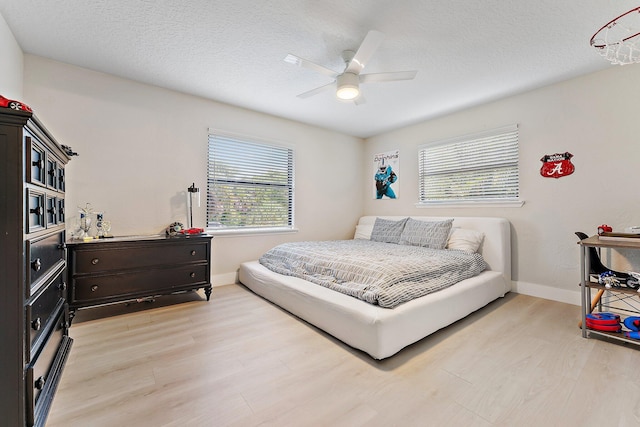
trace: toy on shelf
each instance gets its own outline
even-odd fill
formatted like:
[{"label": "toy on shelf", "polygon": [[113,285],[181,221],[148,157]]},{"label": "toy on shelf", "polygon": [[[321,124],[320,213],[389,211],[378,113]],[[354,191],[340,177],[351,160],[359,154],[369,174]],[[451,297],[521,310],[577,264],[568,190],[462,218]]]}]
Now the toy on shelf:
[{"label": "toy on shelf", "polygon": [[185,230],[181,230],[181,234],[190,235],[196,235],[204,233],[204,229],[202,228],[193,227]]},{"label": "toy on shelf", "polygon": [[610,271],[606,271],[598,275],[598,283],[605,286],[606,289],[617,288],[621,287],[620,280],[616,277],[614,273]]},{"label": "toy on shelf", "polygon": [[178,235],[184,230],[184,226],[182,223],[178,222],[173,222],[167,227],[166,232],[167,235],[173,237]]},{"label": "toy on shelf", "polygon": [[599,235],[600,235],[606,232],[611,232],[613,231],[611,226],[604,224],[601,225],[596,228]]},{"label": "toy on shelf", "polygon": [[31,108],[25,104],[19,101],[9,99],[4,97],[5,96],[0,95],[0,107],[13,109],[14,110],[21,111],[32,112]]},{"label": "toy on shelf", "polygon": [[97,231],[96,238],[109,238],[114,237],[110,234],[111,226],[111,222],[104,219],[104,212],[96,212],[96,229]]}]

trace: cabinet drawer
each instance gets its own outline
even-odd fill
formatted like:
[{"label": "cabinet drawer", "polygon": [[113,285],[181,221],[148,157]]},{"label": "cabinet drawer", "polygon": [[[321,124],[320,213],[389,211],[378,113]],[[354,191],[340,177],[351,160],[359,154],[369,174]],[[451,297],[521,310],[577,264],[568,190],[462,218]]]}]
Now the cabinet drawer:
[{"label": "cabinet drawer", "polygon": [[40,192],[29,189],[27,190],[26,213],[25,217],[27,218],[27,233],[31,233],[45,228],[45,194]]},{"label": "cabinet drawer", "polygon": [[73,251],[73,269],[72,274],[83,274],[133,269],[155,266],[178,264],[208,262],[208,242],[195,242],[187,241],[178,244],[146,246],[141,245],[128,247],[122,247],[112,251],[110,247],[77,250]]},{"label": "cabinet drawer", "polygon": [[54,328],[48,336],[45,345],[35,361],[27,366],[25,373],[25,383],[26,422],[27,426],[37,425],[44,426],[48,413],[73,341],[67,334],[67,327],[64,323],[64,310],[56,319]]},{"label": "cabinet drawer", "polygon": [[63,311],[56,318],[55,323],[55,327],[47,338],[46,342],[37,358],[27,369],[27,380],[31,383],[27,387],[28,400],[27,404],[34,408],[42,391],[49,380],[49,372],[61,343],[64,335]]},{"label": "cabinet drawer", "polygon": [[56,160],[51,156],[47,156],[46,167],[46,181],[47,187],[54,189],[54,190],[58,188],[58,165]]},{"label": "cabinet drawer", "polygon": [[57,204],[57,198],[48,196],[46,198],[46,209],[45,216],[46,226],[49,227],[56,225],[58,223]]},{"label": "cabinet drawer", "polygon": [[26,250],[27,269],[26,276],[31,290],[34,290],[40,286],[39,279],[44,278],[50,273],[65,265],[65,232],[62,231],[57,233],[27,241]]},{"label": "cabinet drawer", "polygon": [[183,266],[172,268],[139,271],[122,274],[116,274],[73,279],[71,305],[76,306],[85,303],[100,304],[118,300],[122,301],[128,297],[132,299],[138,297],[155,295],[168,292],[189,289],[192,284],[194,288],[208,284],[207,275],[209,266],[205,264]]},{"label": "cabinet drawer", "polygon": [[64,281],[64,275],[62,271],[60,274],[37,294],[31,302],[27,303],[25,317],[25,330],[29,332],[30,339],[27,348],[27,362],[31,360],[41,347],[43,343],[44,338],[50,330],[56,328],[53,324],[55,317],[63,308],[65,302],[66,290],[66,285]]},{"label": "cabinet drawer", "polygon": [[65,169],[63,165],[58,164],[57,177],[57,187],[58,191],[63,192],[64,192],[66,187],[65,174]]},{"label": "cabinet drawer", "polygon": [[58,204],[57,206],[57,210],[58,218],[57,220],[58,224],[63,224],[65,221],[65,203],[64,199],[57,199]]},{"label": "cabinet drawer", "polygon": [[27,182],[44,186],[46,185],[46,180],[45,149],[39,144],[35,142],[35,139],[30,136],[26,136],[26,150],[28,155],[27,162]]}]

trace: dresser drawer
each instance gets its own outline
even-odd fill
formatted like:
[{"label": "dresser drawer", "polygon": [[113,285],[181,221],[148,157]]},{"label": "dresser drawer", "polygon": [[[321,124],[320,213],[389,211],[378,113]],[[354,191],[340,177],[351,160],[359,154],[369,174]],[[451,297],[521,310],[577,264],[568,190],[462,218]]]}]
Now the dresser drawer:
[{"label": "dresser drawer", "polygon": [[26,136],[25,139],[26,144],[27,160],[26,170],[27,174],[27,182],[44,186],[46,185],[46,151],[44,147],[37,143],[35,139],[31,136]]},{"label": "dresser drawer", "polygon": [[58,181],[57,177],[58,171],[58,165],[56,159],[52,156],[48,155],[46,162],[46,186],[55,190],[58,186]]},{"label": "dresser drawer", "polygon": [[57,177],[57,187],[58,191],[63,192],[65,192],[66,186],[65,173],[65,169],[63,165],[58,164]]},{"label": "dresser drawer", "polygon": [[72,274],[88,274],[118,270],[138,269],[139,268],[177,264],[208,262],[208,243],[189,240],[175,244],[153,245],[137,245],[129,247],[124,246],[114,250],[108,247],[100,248],[85,248],[73,251]]},{"label": "dresser drawer", "polygon": [[48,380],[48,374],[64,335],[63,312],[61,312],[56,318],[55,328],[51,330],[43,347],[36,360],[30,364],[27,370],[27,377],[30,381],[30,384],[27,384],[27,393],[30,397],[29,401],[34,408],[41,392],[45,387]]},{"label": "dresser drawer", "polygon": [[88,277],[75,279],[71,293],[71,306],[80,306],[84,303],[97,304],[115,301],[122,301],[124,296],[134,299],[138,296],[152,296],[173,291],[186,290],[192,285],[194,289],[208,284],[208,264],[200,264],[198,265],[183,266],[171,268],[138,271],[124,274],[117,274]]},{"label": "dresser drawer", "polygon": [[26,249],[27,269],[26,276],[32,293],[40,286],[39,280],[47,276],[54,271],[64,266],[66,262],[65,257],[66,251],[64,242],[65,240],[65,232],[61,231],[50,235],[27,241]]},{"label": "dresser drawer", "polygon": [[46,196],[46,200],[45,207],[46,207],[45,214],[45,218],[46,226],[49,227],[56,225],[58,223],[57,204],[57,198],[55,197]]},{"label": "dresser drawer", "polygon": [[62,272],[37,294],[32,301],[25,306],[25,330],[29,332],[29,342],[27,348],[27,362],[32,359],[42,346],[44,339],[49,331],[55,329],[54,320],[56,316],[63,308],[66,296],[66,284],[64,280],[64,275]]},{"label": "dresser drawer", "polygon": [[58,218],[57,220],[58,224],[63,224],[65,221],[65,200],[63,199],[57,199],[57,210]]},{"label": "dresser drawer", "polygon": [[27,233],[32,233],[43,229],[46,227],[45,220],[45,213],[46,209],[45,196],[43,192],[36,191],[29,189],[27,192],[25,210],[26,208],[26,219]]},{"label": "dresser drawer", "polygon": [[44,425],[55,392],[61,377],[63,369],[73,341],[67,334],[67,326],[64,321],[65,315],[64,309],[55,319],[55,327],[51,330],[41,351],[33,362],[29,364],[25,372],[26,407],[27,425]]}]

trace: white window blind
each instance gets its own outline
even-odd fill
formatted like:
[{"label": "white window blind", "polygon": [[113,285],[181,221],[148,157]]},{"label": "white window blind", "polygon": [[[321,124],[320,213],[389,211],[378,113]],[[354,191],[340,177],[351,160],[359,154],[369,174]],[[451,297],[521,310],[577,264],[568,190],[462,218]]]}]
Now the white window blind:
[{"label": "white window blind", "polygon": [[510,202],[519,200],[519,174],[518,129],[517,124],[507,127],[472,135],[432,143],[421,146],[419,152],[419,203],[430,204],[464,202]]},{"label": "white window blind", "polygon": [[214,229],[248,229],[293,228],[294,174],[294,153],[291,148],[248,140],[243,137],[231,136],[209,131],[208,148],[207,226]]}]

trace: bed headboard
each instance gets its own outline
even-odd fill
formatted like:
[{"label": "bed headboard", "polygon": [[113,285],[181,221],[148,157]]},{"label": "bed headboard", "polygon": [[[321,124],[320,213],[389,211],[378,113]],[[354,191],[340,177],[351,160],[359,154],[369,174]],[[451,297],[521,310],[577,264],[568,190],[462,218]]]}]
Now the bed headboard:
[{"label": "bed headboard", "polygon": [[[453,227],[457,227],[476,230],[484,233],[484,239],[482,245],[478,251],[483,257],[489,266],[490,270],[502,272],[507,280],[507,283],[511,284],[511,267],[510,224],[508,220],[504,218],[492,217],[444,217],[419,216],[410,216],[416,220],[431,221],[441,221],[446,219],[453,218]],[[359,219],[358,225],[367,226],[373,226],[377,216],[364,216]],[[400,220],[408,216],[380,216],[380,218],[395,220]]]}]

